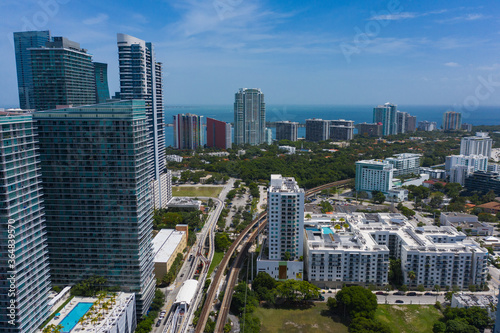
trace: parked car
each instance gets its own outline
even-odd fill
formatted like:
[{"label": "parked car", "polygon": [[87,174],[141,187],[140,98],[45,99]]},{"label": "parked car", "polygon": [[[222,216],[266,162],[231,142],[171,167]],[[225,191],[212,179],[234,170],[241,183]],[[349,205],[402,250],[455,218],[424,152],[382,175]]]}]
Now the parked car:
[{"label": "parked car", "polygon": [[402,300],[396,300],[395,303],[400,304],[404,303],[404,301]]},{"label": "parked car", "polygon": [[387,293],[381,291],[379,291],[375,293],[377,294],[375,295],[387,295]]},{"label": "parked car", "polygon": [[405,295],[405,292],[401,291],[398,291],[393,294],[395,295]]},{"label": "parked car", "polygon": [[423,295],[428,296],[436,296],[436,294],[431,292],[427,292]]},{"label": "parked car", "polygon": [[161,324],[161,319],[159,319],[156,324],[156,327],[159,327]]},{"label": "parked car", "polygon": [[410,296],[417,296],[417,293],[415,292],[409,292],[405,295]]}]

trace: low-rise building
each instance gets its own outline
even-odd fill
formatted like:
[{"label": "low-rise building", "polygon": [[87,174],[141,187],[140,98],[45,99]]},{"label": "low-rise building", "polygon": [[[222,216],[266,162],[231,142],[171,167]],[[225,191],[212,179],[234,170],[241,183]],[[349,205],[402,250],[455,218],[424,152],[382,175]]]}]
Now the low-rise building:
[{"label": "low-rise building", "polygon": [[478,307],[487,310],[489,316],[493,319],[495,318],[495,309],[497,305],[498,300],[496,296],[490,295],[477,294],[465,293],[454,293],[452,297],[451,304],[451,308],[463,308]]},{"label": "low-rise building", "polygon": [[173,229],[162,229],[155,237],[153,240],[154,267],[154,272],[157,279],[162,279],[167,273],[175,260],[176,256],[180,253],[182,254],[187,245],[187,232]]},{"label": "low-rise building", "polygon": [[442,169],[437,169],[431,168],[421,167],[419,173],[422,174],[429,174],[430,177],[428,178],[433,179],[445,179],[446,177],[446,171]]},{"label": "low-rise building", "polygon": [[188,197],[172,197],[172,199],[168,202],[167,207],[168,208],[176,208],[187,209],[200,210],[201,206],[201,201]]},{"label": "low-rise building", "polygon": [[178,155],[166,155],[165,158],[166,162],[175,162],[179,163],[183,161],[183,157]]},{"label": "low-rise building", "polygon": [[290,154],[291,155],[296,153],[296,148],[291,146],[281,146],[277,147],[281,150],[282,150],[286,152],[286,154]]},{"label": "low-rise building", "polygon": [[479,205],[476,207],[483,209],[484,212],[492,214],[496,214],[500,212],[500,202],[494,201]]},{"label": "low-rise building", "polygon": [[[372,284],[382,286],[388,282],[388,257],[400,259],[405,284],[413,288],[421,285],[430,290],[437,284],[443,288],[454,286],[467,289],[471,285],[483,285],[486,281],[488,252],[473,240],[467,239],[466,235],[449,226],[416,228],[401,214],[378,213],[374,214],[354,213],[350,214],[334,214],[318,220],[314,214],[306,223],[304,247],[307,280],[320,287],[337,287],[346,283],[364,285]],[[349,226],[348,230],[343,229],[346,222]],[[339,220],[342,225],[337,227]]]},{"label": "low-rise building", "polygon": [[453,212],[448,212],[444,213],[441,213],[440,220],[441,225],[447,226],[451,226],[459,230],[463,231],[467,234],[475,236],[489,236],[493,235],[494,227],[486,223],[478,221],[478,217],[475,215]]}]

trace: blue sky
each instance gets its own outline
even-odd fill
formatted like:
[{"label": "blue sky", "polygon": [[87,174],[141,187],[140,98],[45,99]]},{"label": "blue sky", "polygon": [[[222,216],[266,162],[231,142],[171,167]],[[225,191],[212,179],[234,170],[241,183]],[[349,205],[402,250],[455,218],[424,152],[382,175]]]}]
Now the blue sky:
[{"label": "blue sky", "polygon": [[17,87],[12,32],[26,30],[51,30],[52,36],[64,36],[79,43],[94,56],[94,60],[109,63],[110,92],[119,90],[117,59],[116,33],[121,32],[155,43],[157,60],[164,63],[164,91],[166,104],[231,104],[238,87],[259,87],[265,92],[267,104],[378,104],[390,101],[397,104],[448,105],[500,105],[500,3],[495,0],[480,1],[373,1],[185,0],[154,1],[36,0],[2,0],[0,7],[2,18],[0,25],[0,106],[18,106]]}]

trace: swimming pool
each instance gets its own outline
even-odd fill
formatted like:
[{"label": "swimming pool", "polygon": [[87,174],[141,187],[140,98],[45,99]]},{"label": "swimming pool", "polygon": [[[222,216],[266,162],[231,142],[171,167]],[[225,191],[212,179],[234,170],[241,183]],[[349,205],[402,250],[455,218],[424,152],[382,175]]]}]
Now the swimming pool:
[{"label": "swimming pool", "polygon": [[77,324],[81,317],[83,317],[93,305],[93,303],[90,303],[80,302],[71,310],[61,322],[60,324],[63,326],[62,333],[69,333]]},{"label": "swimming pool", "polygon": [[334,233],[331,228],[327,227],[322,227],[324,235],[325,234],[332,234]]}]

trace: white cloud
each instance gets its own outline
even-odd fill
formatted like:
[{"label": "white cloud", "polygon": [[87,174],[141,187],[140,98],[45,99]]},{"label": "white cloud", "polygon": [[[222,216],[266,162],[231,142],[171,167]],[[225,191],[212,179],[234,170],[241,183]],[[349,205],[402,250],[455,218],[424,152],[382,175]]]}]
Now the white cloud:
[{"label": "white cloud", "polygon": [[496,63],[492,64],[494,65],[488,66],[481,66],[477,68],[478,70],[493,71],[500,70],[500,64]]},{"label": "white cloud", "polygon": [[101,13],[97,15],[97,16],[85,19],[84,21],[83,19],[83,24],[88,25],[94,25],[107,21],[109,17],[107,14]]},{"label": "white cloud", "polygon": [[377,15],[372,17],[368,20],[399,20],[413,18],[414,18],[421,15],[418,14],[409,12],[403,12],[395,14]]},{"label": "white cloud", "polygon": [[444,64],[445,66],[450,67],[460,67],[460,65],[458,63],[454,62],[448,62]]},{"label": "white cloud", "polygon": [[443,10],[438,10],[420,13],[410,12],[404,12],[393,14],[385,14],[372,16],[369,20],[398,20],[409,19],[426,16],[431,15],[435,15],[445,13],[449,10],[445,9],[441,9]]},{"label": "white cloud", "polygon": [[435,22],[442,23],[456,23],[466,21],[474,21],[479,20],[486,19],[489,17],[482,15],[484,14],[473,13],[475,14],[470,14],[459,16],[454,17],[447,19],[438,20]]}]

